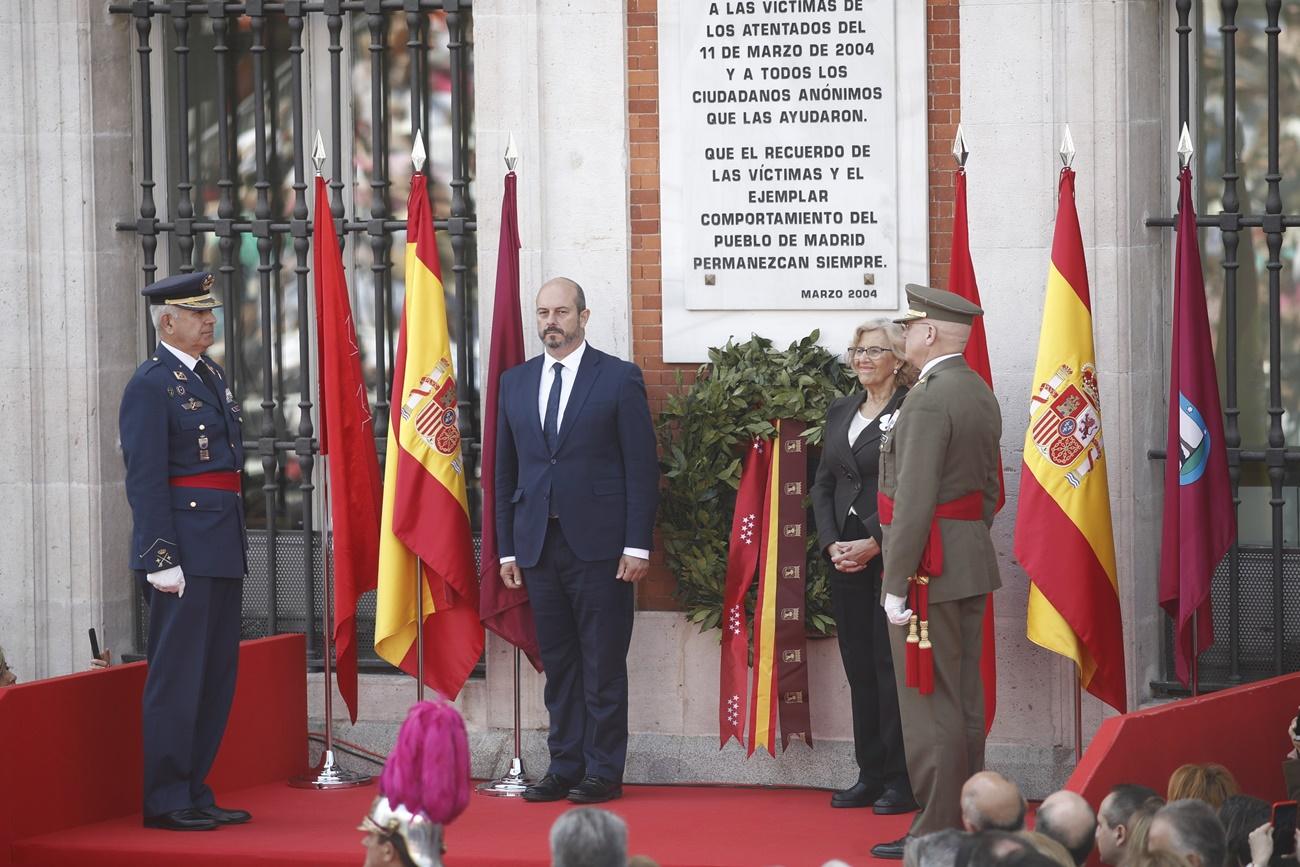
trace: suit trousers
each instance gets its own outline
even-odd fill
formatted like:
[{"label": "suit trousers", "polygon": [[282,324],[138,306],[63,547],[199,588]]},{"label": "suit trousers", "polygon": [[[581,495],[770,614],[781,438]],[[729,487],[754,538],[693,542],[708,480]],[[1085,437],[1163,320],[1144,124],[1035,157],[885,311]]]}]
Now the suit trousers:
[{"label": "suit trousers", "polygon": [[910,781],[921,810],[915,816],[908,833],[916,837],[946,828],[961,828],[960,791],[967,777],[984,769],[984,701],[980,663],[982,648],[982,625],[987,596],[983,594],[929,605],[929,633],[933,647],[934,693],[922,696],[916,688],[905,686],[905,651],[908,626],[889,626]]},{"label": "suit trousers", "polygon": [[240,636],[242,580],[186,574],[185,596],[160,592],[141,579],[151,609],[147,649],[148,669],[143,695],[142,724],[144,767],[144,816],[152,816],[187,808],[212,806],[215,797],[205,781],[215,759],[226,726],[235,690]]},{"label": "suit trousers", "polygon": [[[883,785],[905,794],[910,792],[887,621],[879,601],[881,594],[881,562],[879,554],[864,571],[845,574],[832,569],[830,576],[832,611],[836,622],[838,643],[851,697],[855,754],[859,770],[859,781],[872,786]],[[850,515],[840,536],[845,541],[867,538],[868,534],[857,517]]]},{"label": "suit trousers", "polygon": [[566,540],[558,520],[551,519],[548,526],[542,553],[536,566],[524,570],[524,580],[534,618],[545,675],[544,699],[550,718],[548,742],[550,757],[549,773],[574,781],[590,774],[614,781],[622,781],[628,740],[628,698],[627,659],[634,617],[634,585],[617,579],[618,560],[580,561]]}]

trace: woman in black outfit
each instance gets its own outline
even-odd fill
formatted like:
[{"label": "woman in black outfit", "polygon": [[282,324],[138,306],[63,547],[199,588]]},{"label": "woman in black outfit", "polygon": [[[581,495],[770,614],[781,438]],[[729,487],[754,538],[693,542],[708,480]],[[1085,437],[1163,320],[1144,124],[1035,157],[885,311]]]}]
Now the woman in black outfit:
[{"label": "woman in black outfit", "polygon": [[901,329],[887,319],[874,319],[858,327],[845,357],[863,389],[837,400],[829,407],[822,440],[823,449],[811,493],[821,549],[834,567],[830,577],[833,615],[836,621],[839,646],[851,694],[855,751],[860,773],[856,784],[831,796],[832,807],[872,807],[876,814],[904,813],[916,809],[906,768],[898,701],[886,621],[880,604],[882,561],[880,554],[881,532],[876,503],[880,438],[890,427],[916,372],[903,360]]}]

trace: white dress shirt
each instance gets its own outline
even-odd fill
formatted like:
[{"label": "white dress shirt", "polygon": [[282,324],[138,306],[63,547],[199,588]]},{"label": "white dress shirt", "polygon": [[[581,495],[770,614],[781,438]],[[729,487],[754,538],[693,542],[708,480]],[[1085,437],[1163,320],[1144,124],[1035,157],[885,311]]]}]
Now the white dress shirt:
[{"label": "white dress shirt", "polygon": [[188,370],[193,371],[200,360],[174,347],[162,340],[160,344],[168,350],[185,365]]},{"label": "white dress shirt", "polygon": [[[567,404],[571,395],[579,366],[588,344],[585,340],[563,359],[556,359],[547,352],[543,354],[542,373],[539,384],[538,401],[539,418],[544,430],[546,409],[555,376],[554,365],[558,362],[561,366],[561,389],[559,401],[557,421],[557,432],[561,428]],[[649,560],[649,551],[644,549],[624,547],[623,554],[645,560]],[[512,556],[501,556],[500,560],[501,564],[514,562],[516,558]]]},{"label": "white dress shirt", "polygon": [[918,376],[918,380],[923,380],[931,369],[940,362],[950,358],[960,357],[963,353],[952,353],[940,356],[931,359],[922,367]]}]

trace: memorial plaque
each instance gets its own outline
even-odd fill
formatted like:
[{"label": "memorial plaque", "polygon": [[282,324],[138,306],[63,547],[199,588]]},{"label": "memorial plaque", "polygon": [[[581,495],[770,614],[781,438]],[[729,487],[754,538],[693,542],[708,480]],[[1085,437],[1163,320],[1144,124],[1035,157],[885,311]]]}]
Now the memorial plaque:
[{"label": "memorial plaque", "polygon": [[[694,329],[670,336],[669,322],[684,314],[688,321],[727,321],[724,311],[896,311],[903,282],[924,278],[925,216],[924,5],[880,0],[660,0],[661,185],[666,358]],[[900,145],[920,143],[921,152],[900,160]],[[750,333],[732,330],[739,340]]]}]

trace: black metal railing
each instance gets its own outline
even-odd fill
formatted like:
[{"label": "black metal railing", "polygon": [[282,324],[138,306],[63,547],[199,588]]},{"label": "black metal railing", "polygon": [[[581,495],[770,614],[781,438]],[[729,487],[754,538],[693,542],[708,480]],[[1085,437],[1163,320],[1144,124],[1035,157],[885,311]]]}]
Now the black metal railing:
[{"label": "black metal railing", "polygon": [[[314,135],[307,118],[327,104],[330,208],[334,228],[351,256],[350,281],[381,458],[385,447],[395,338],[402,297],[394,271],[394,235],[406,229],[391,200],[405,194],[410,162],[397,156],[418,130],[429,156],[430,189],[443,260],[452,275],[448,300],[451,336],[455,346],[467,479],[476,479],[478,394],[474,347],[477,340],[475,221],[470,189],[472,158],[472,21],[470,0],[244,0],[133,1],[109,5],[110,12],[132,18],[137,44],[139,99],[139,213],[116,227],[139,236],[143,285],[160,277],[159,239],[163,239],[170,272],[212,270],[225,305],[220,356],[245,411],[245,496],[250,534],[250,572],[245,592],[245,634],[305,631],[309,657],[319,657],[324,556],[316,497],[317,441],[313,418],[309,261],[312,240],[306,160]],[[155,136],[167,141],[165,213],[156,200]],[[328,101],[309,83],[327,78]],[[479,517],[478,491],[471,489],[471,515]],[[137,621],[137,645],[143,647],[145,617]],[[373,617],[373,600],[365,600],[363,615]]]},{"label": "black metal railing", "polygon": [[[1294,364],[1297,334],[1283,311],[1283,272],[1294,256],[1283,253],[1285,230],[1300,226],[1300,215],[1284,213],[1284,193],[1295,195],[1294,180],[1285,178],[1281,169],[1280,42],[1283,9],[1280,0],[1242,4],[1233,0],[1193,7],[1191,0],[1176,0],[1179,125],[1209,133],[1199,142],[1201,165],[1221,164],[1220,179],[1208,181],[1208,170],[1199,174],[1203,201],[1218,194],[1219,213],[1204,205],[1196,224],[1219,230],[1207,247],[1207,284],[1221,282],[1218,352],[1229,472],[1239,534],[1213,579],[1214,644],[1199,662],[1202,686],[1209,689],[1300,669],[1299,636],[1286,634],[1296,602],[1286,591],[1300,586],[1300,550],[1296,550],[1295,528],[1288,529],[1288,490],[1300,486],[1300,448],[1295,443],[1295,419],[1284,422],[1286,405],[1296,406],[1297,377],[1287,372]],[[1263,233],[1266,249],[1267,305],[1259,310],[1253,277],[1257,258],[1249,242],[1255,229]],[[1267,532],[1242,510],[1243,490],[1259,490],[1267,479]],[[1257,316],[1267,327],[1267,361],[1243,365],[1259,349],[1250,322]],[[1154,687],[1175,693],[1182,688],[1172,678],[1172,636],[1167,629],[1164,679]],[[1248,123],[1267,144],[1245,151],[1237,132]],[[1193,115],[1192,68],[1194,54],[1201,58],[1201,98]],[[1243,398],[1251,405],[1266,371],[1267,405],[1243,414]],[[1242,202],[1263,180],[1263,211],[1252,213]],[[1238,63],[1243,51],[1255,74],[1239,80]],[[1210,78],[1209,58],[1221,67],[1221,91]],[[1174,227],[1173,217],[1147,220],[1151,227]],[[1205,33],[1217,19],[1218,47]],[[1148,451],[1151,459],[1166,459],[1163,447]],[[1300,57],[1289,57],[1287,66],[1295,76]],[[1204,36],[1196,53],[1191,40],[1198,31]],[[1300,19],[1289,9],[1290,24],[1300,26]],[[1293,280],[1286,288],[1288,299],[1296,294]],[[1250,101],[1237,101],[1243,87]],[[1246,544],[1248,536],[1265,544]],[[1194,10],[1202,27],[1194,27]]]}]

